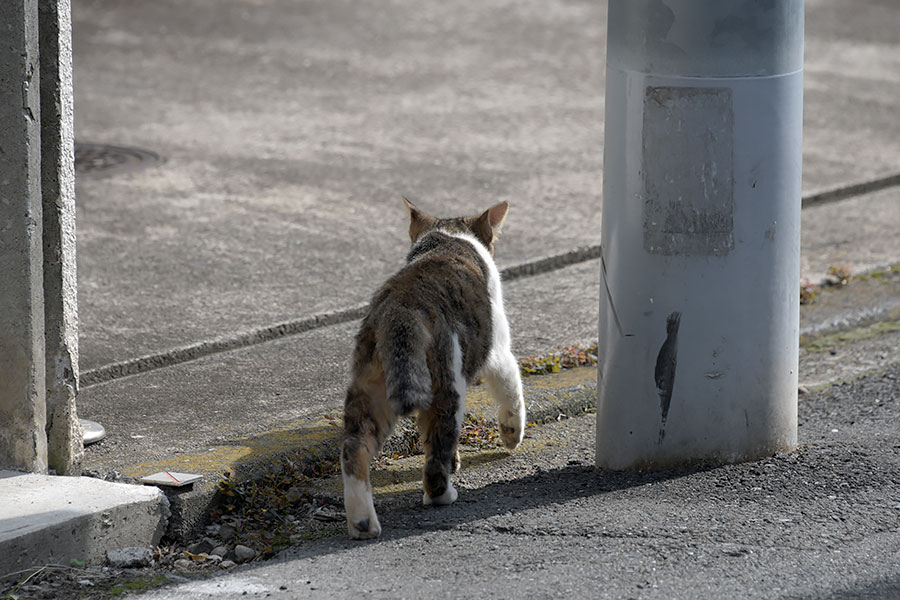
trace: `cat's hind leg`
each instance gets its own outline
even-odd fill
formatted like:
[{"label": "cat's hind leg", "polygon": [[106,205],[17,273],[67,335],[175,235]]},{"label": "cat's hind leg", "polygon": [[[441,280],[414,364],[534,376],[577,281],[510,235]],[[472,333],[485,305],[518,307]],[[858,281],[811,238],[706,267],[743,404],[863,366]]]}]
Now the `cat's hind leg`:
[{"label": "cat's hind leg", "polygon": [[524,402],[520,372],[518,363],[509,348],[500,350],[495,348],[483,370],[483,376],[489,393],[494,399],[498,406],[498,420],[501,438],[505,446],[509,449],[515,449],[521,442],[524,435],[526,416],[526,408]]},{"label": "cat's hind leg", "polygon": [[362,376],[357,376],[351,384],[346,396],[344,414],[344,438],[341,451],[341,462],[344,490],[344,499],[349,537],[356,539],[367,539],[377,537],[381,532],[381,527],[375,510],[369,473],[371,461],[378,452],[396,421],[396,417],[386,401],[384,381],[379,368],[372,367]]},{"label": "cat's hind leg", "polygon": [[[465,409],[466,380],[462,373],[462,354],[457,335],[453,334],[445,344],[436,343],[435,356],[439,356],[432,368],[434,391],[432,403],[428,409],[420,412],[418,422],[421,437],[426,455],[423,479],[424,490],[423,503],[427,505],[438,505],[454,503],[458,496],[449,476],[459,468],[458,446],[461,427]],[[444,357],[450,355],[449,363]]]}]

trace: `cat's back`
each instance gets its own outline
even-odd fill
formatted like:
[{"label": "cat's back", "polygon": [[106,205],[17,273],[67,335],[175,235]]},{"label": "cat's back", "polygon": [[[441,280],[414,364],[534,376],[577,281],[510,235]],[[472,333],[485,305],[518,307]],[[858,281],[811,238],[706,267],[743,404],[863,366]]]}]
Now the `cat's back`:
[{"label": "cat's back", "polygon": [[490,302],[488,292],[489,266],[475,245],[478,241],[440,231],[433,231],[423,236],[411,249],[407,257],[407,264],[386,282],[373,300],[373,309],[385,305],[398,305],[406,308],[423,309],[429,312],[433,309],[445,312],[460,313],[476,311]]}]

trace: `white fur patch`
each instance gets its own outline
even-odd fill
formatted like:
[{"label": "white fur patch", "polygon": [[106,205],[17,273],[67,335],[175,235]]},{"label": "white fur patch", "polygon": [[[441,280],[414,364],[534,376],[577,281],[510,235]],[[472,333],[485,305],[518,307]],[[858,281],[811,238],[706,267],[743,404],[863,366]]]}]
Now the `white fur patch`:
[{"label": "white fur patch", "polygon": [[[344,501],[348,524],[348,529],[351,536],[363,538],[374,537],[380,534],[381,528],[374,507],[373,497],[365,482],[352,475],[343,474],[344,496]],[[369,527],[367,531],[360,532],[358,536],[353,534],[356,524],[369,519]]]},{"label": "white fur patch", "polygon": [[453,233],[444,231],[445,234],[469,242],[478,253],[488,270],[488,279],[487,286],[491,304],[492,330],[492,344],[487,360],[488,366],[502,361],[502,357],[498,356],[499,352],[508,351],[511,344],[511,337],[508,322],[505,314],[502,293],[500,274],[492,257],[485,246],[472,235],[463,233]]},{"label": "white fur patch", "polygon": [[352,475],[343,474],[345,507],[349,518],[351,515],[356,516],[358,520],[366,517],[369,506],[373,506],[373,501],[365,482]]},{"label": "white fur patch", "polygon": [[443,494],[432,499],[426,491],[423,495],[423,505],[446,505],[451,504],[456,501],[458,497],[458,492],[448,480],[448,487],[444,494]]},{"label": "white fur patch", "polygon": [[469,242],[476,250],[487,266],[489,275],[488,288],[491,304],[492,328],[492,343],[483,371],[489,392],[499,405],[498,420],[501,426],[501,437],[507,448],[514,448],[521,442],[524,432],[526,413],[518,364],[511,351],[511,336],[503,304],[500,275],[493,258],[484,246],[473,235],[444,232],[450,235]]},{"label": "white fur patch", "polygon": [[467,383],[462,371],[462,351],[458,336],[455,332],[452,337],[452,349],[451,364],[454,375],[454,388],[457,393],[459,399],[457,409],[455,416],[456,420],[457,432],[461,429],[462,423],[465,415],[466,407],[465,400]]}]

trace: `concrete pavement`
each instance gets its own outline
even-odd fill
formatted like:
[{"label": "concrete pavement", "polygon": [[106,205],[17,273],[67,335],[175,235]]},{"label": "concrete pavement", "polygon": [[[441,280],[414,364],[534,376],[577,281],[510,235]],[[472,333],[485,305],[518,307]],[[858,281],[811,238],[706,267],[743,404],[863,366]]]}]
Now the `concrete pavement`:
[{"label": "concrete pavement", "polygon": [[[513,205],[497,250],[497,262],[512,277],[505,289],[517,355],[596,340],[604,72],[605,2],[489,2],[463,8],[440,3],[259,0],[133,3],[87,0],[73,6],[77,141],[140,148],[130,170],[81,167],[77,183],[79,287],[82,375],[79,415],[103,423],[110,437],[86,452],[85,467],[96,474],[128,480],[166,468],[205,474],[205,482],[173,501],[172,533],[186,535],[201,523],[217,479],[226,468],[249,478],[279,457],[310,448],[334,450],[334,434],[323,415],[339,416],[355,319],[377,284],[398,267],[407,247],[401,193],[436,214],[475,212],[501,199]],[[807,0],[805,84],[803,276],[819,283],[831,265],[847,264],[856,274],[900,264],[900,123],[896,118],[900,84],[900,12],[890,3]],[[864,325],[895,322],[898,282],[889,276],[826,294],[804,312],[804,333],[821,336]],[[899,360],[890,330],[835,344],[847,352],[807,352],[800,380],[818,385]],[[532,411],[544,405],[545,388],[590,394],[590,376],[576,382],[531,381]]]},{"label": "concrete pavement", "polygon": [[[93,0],[75,6],[77,140],[137,147],[157,153],[163,162],[119,175],[85,174],[78,183],[80,303],[83,371],[232,333],[358,306],[405,255],[405,226],[400,193],[436,213],[457,214],[478,211],[501,199],[513,205],[496,255],[501,268],[599,243],[603,126],[605,2],[483,4],[461,10],[451,5],[336,1],[297,4],[291,0],[121,3]],[[808,2],[805,78],[804,192],[807,196],[900,173],[895,99],[900,96],[894,23],[881,3],[854,4],[819,0]],[[900,221],[891,191],[860,196],[851,210],[810,207],[804,214],[804,276],[816,280],[836,261],[869,266],[896,259],[896,236],[878,235]]]}]

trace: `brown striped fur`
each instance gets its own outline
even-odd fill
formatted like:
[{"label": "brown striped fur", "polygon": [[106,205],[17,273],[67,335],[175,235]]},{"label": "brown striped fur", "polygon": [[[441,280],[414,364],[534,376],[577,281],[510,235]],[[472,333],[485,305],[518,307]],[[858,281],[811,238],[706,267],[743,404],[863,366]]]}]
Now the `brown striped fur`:
[{"label": "brown striped fur", "polygon": [[373,505],[369,465],[400,416],[416,414],[426,456],[423,478],[425,504],[448,504],[457,498],[449,477],[459,466],[457,448],[467,383],[484,370],[490,392],[499,400],[501,433],[506,445],[513,448],[521,441],[524,413],[518,369],[509,349],[508,327],[502,308],[499,277],[492,259],[493,245],[508,210],[508,203],[499,203],[476,217],[437,219],[426,214],[404,199],[410,218],[409,234],[412,244],[405,266],[385,283],[376,294],[357,334],[350,383],[345,401],[342,463],[349,534],[355,538],[376,537],[381,530]]}]

